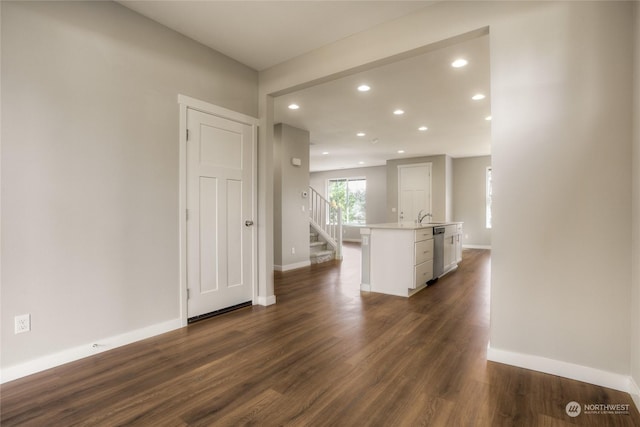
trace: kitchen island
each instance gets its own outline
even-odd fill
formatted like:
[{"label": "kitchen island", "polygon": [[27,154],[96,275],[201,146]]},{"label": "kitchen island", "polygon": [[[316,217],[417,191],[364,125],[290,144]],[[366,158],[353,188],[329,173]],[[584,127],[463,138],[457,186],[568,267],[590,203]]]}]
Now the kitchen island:
[{"label": "kitchen island", "polygon": [[[427,287],[428,282],[432,282],[456,268],[461,259],[462,222],[431,223],[419,224],[412,222],[400,222],[398,223],[368,224],[361,229],[362,250],[361,290],[408,297]],[[434,239],[434,228],[443,234],[436,234]]]}]

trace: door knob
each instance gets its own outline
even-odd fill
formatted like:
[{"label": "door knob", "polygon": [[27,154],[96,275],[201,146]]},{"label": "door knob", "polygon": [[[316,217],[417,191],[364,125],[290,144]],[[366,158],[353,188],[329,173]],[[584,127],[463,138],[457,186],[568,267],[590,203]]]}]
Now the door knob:
[{"label": "door knob", "polygon": [[254,226],[254,222],[251,220],[246,220],[245,222],[245,226],[248,227],[252,226],[253,224]]}]

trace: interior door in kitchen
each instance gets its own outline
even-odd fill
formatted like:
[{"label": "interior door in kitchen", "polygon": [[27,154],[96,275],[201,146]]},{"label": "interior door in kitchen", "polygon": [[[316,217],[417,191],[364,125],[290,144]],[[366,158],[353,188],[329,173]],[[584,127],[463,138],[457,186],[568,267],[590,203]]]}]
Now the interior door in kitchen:
[{"label": "interior door in kitchen", "polygon": [[[418,213],[422,210],[424,214],[431,214],[431,163],[403,165],[398,166],[398,188],[399,202],[398,219],[400,222],[405,221],[413,221],[418,219]],[[424,222],[428,222],[432,218],[428,216]]]},{"label": "interior door in kitchen", "polygon": [[187,109],[187,282],[188,293],[187,310],[189,319],[252,301],[254,293],[254,237],[253,216],[255,127],[191,109]]}]

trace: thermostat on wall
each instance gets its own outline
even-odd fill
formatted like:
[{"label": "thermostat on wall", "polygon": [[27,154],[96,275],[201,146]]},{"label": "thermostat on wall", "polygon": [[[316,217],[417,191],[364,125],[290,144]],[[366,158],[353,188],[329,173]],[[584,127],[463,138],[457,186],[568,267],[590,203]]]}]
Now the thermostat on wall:
[{"label": "thermostat on wall", "polygon": [[301,159],[299,158],[291,158],[291,161],[292,165],[297,166],[301,166]]},{"label": "thermostat on wall", "polygon": [[302,191],[301,195],[303,199],[304,198],[307,198],[308,196],[308,192],[306,191]]}]

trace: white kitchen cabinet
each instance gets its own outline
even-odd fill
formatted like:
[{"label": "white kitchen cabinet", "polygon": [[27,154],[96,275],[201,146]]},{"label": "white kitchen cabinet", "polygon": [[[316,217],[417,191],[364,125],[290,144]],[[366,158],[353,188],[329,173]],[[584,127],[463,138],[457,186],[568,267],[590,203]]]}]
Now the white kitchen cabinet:
[{"label": "white kitchen cabinet", "polygon": [[457,224],[456,227],[457,227],[456,231],[455,248],[455,254],[456,264],[460,263],[462,260],[462,224]]},{"label": "white kitchen cabinet", "polygon": [[457,267],[457,265],[462,259],[462,224],[454,224],[445,226],[443,264],[443,274]]},{"label": "white kitchen cabinet", "polygon": [[[433,233],[433,226],[404,222],[400,223],[374,224],[363,227],[360,231],[362,238],[362,249],[361,290],[408,297],[425,288],[430,280],[434,279],[434,267],[436,246]],[[448,237],[444,238],[444,265],[443,274],[455,268],[460,257],[461,245],[461,224],[457,223],[437,224],[437,227],[444,226]]]},{"label": "white kitchen cabinet", "polygon": [[445,273],[453,268],[456,259],[455,236],[456,229],[455,225],[445,226],[444,244],[443,263],[443,273]]},{"label": "white kitchen cabinet", "polygon": [[433,278],[433,266],[434,242],[432,234],[425,237],[422,233],[416,232],[415,236],[416,242],[414,246],[415,261],[414,266],[414,280],[410,289],[417,289],[426,286],[426,283]]},{"label": "white kitchen cabinet", "polygon": [[455,263],[456,255],[455,257],[455,253],[454,234],[448,234],[450,235],[445,234],[444,241],[443,267],[443,272],[450,270]]},{"label": "white kitchen cabinet", "polygon": [[427,282],[433,278],[433,263],[434,251],[433,228],[421,226],[410,223],[376,225],[370,228],[366,227],[361,229],[362,241],[362,273],[361,290],[408,297],[421,290],[427,286]]}]

